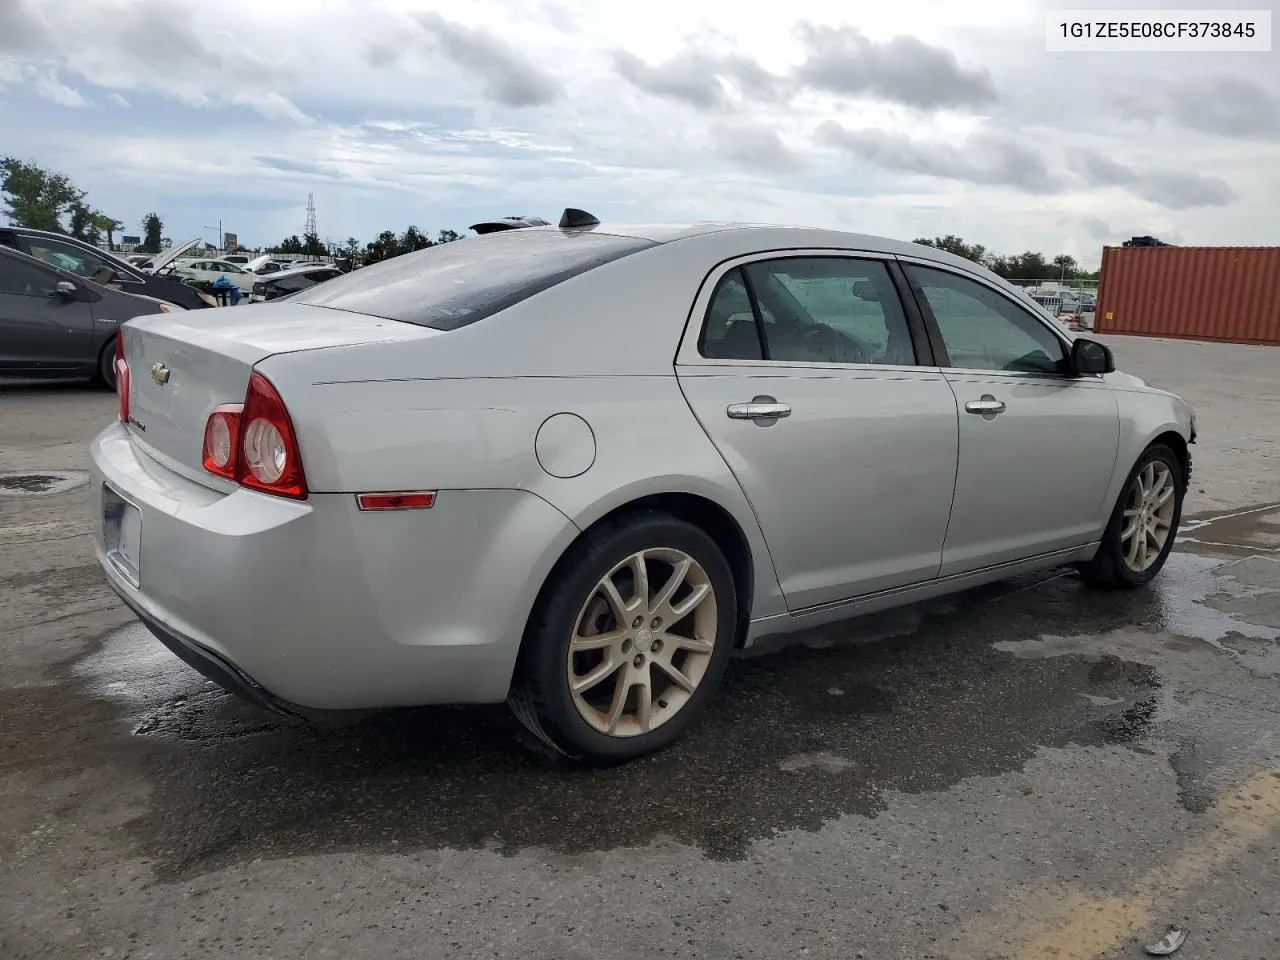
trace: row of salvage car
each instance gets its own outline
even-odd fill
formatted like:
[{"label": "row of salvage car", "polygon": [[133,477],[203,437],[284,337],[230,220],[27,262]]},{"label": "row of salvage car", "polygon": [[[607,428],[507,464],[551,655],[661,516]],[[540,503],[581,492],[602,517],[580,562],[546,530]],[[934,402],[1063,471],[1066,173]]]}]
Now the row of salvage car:
[{"label": "row of salvage car", "polygon": [[[216,283],[223,276],[250,304],[282,299],[347,272],[336,264],[296,262],[271,256],[222,258],[182,258],[199,241],[199,237],[172,247],[157,256],[133,255],[125,259],[68,235],[20,227],[0,227],[0,377],[51,378],[89,378],[114,391],[116,384],[114,356],[117,331],[123,322],[141,315],[221,306],[213,294],[228,282]],[[511,229],[547,225],[547,221],[532,217],[508,217],[479,222],[470,227],[477,235]]]}]

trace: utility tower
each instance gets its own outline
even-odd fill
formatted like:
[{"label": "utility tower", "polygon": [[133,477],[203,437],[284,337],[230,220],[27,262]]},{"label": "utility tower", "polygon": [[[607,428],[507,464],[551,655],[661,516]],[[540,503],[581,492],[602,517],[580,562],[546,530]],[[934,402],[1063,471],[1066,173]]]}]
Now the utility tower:
[{"label": "utility tower", "polygon": [[313,236],[317,234],[316,214],[314,200],[314,195],[309,193],[308,198],[306,222],[304,229],[304,237],[309,236]]}]

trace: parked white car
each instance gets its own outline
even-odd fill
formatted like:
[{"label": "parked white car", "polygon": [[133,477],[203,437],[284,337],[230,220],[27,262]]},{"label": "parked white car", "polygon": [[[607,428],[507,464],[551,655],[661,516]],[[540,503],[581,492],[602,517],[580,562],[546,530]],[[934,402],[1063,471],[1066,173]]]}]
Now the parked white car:
[{"label": "parked white car", "polygon": [[227,276],[243,294],[247,295],[252,292],[255,275],[245,270],[242,266],[222,260],[182,260],[175,263],[173,273],[178,276],[212,283],[221,276]]}]

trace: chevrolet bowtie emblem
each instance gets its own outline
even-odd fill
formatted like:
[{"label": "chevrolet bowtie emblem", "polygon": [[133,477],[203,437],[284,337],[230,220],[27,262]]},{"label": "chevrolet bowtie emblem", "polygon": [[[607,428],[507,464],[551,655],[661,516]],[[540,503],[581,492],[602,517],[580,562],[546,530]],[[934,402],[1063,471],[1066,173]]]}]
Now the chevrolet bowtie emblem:
[{"label": "chevrolet bowtie emblem", "polygon": [[162,385],[168,382],[170,378],[170,370],[161,362],[155,362],[151,369],[151,378],[158,384]]}]

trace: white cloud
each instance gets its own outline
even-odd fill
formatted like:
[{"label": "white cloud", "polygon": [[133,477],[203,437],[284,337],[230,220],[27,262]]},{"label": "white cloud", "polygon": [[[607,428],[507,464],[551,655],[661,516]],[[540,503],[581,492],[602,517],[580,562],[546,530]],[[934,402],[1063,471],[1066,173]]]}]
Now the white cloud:
[{"label": "white cloud", "polygon": [[[0,0],[0,117],[14,117],[6,148],[27,155],[43,150],[105,206],[150,209],[153,196],[173,197],[174,217],[199,222],[217,214],[178,201],[197,179],[211,204],[240,203],[241,236],[264,242],[301,227],[290,198],[316,192],[324,223],[345,237],[451,217],[529,213],[553,217],[568,204],[635,219],[733,219],[804,222],[905,237],[953,233],[1001,252],[1040,248],[1096,263],[1100,243],[1136,233],[1177,231],[1188,242],[1269,243],[1280,202],[1279,74],[1266,68],[1275,58],[1054,56],[1043,53],[1043,0],[993,0],[983,5],[917,0],[880,5],[814,0],[750,7],[726,0],[655,0],[647,5],[575,0],[328,0],[227,0],[213,7],[160,0]],[[86,148],[84,131],[61,125],[56,111],[92,101],[135,107]]]}]

